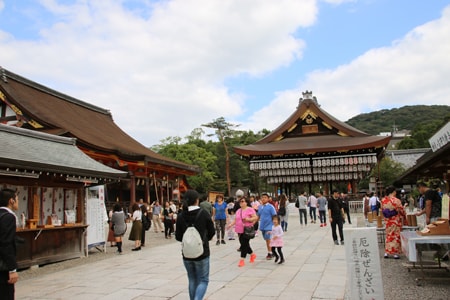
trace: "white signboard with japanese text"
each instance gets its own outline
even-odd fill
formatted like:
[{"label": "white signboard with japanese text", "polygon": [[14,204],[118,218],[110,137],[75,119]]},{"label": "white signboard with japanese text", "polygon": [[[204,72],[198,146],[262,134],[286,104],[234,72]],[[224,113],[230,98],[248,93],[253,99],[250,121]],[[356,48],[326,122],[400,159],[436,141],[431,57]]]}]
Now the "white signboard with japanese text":
[{"label": "white signboard with japanese text", "polygon": [[108,219],[107,216],[105,204],[104,186],[95,186],[87,189],[86,206],[86,220],[88,225],[87,230],[87,244],[89,248],[100,245],[104,245],[106,242],[106,227],[105,225]]},{"label": "white signboard with japanese text", "polygon": [[384,293],[383,288],[377,237],[376,228],[356,228],[354,229],[344,229],[346,258],[347,264],[350,299],[371,300],[379,300],[384,299]]},{"label": "white signboard with japanese text", "polygon": [[438,150],[450,142],[450,122],[449,122],[439,130],[429,139],[429,143],[433,151],[434,152]]}]

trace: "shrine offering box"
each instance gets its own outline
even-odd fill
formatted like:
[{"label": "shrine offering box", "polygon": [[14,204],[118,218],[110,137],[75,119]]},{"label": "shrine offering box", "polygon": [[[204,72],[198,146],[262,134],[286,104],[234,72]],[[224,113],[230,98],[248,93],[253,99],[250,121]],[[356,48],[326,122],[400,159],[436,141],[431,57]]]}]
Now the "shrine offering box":
[{"label": "shrine offering box", "polygon": [[450,220],[441,218],[429,224],[423,229],[421,231],[417,231],[418,234],[423,236],[436,235],[450,235],[450,232],[449,221]]}]

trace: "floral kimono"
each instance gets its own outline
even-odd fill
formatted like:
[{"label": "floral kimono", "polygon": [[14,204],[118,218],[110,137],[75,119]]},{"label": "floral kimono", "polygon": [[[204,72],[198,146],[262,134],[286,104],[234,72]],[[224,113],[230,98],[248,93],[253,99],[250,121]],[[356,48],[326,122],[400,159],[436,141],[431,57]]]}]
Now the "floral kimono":
[{"label": "floral kimono", "polygon": [[387,196],[382,200],[381,207],[384,218],[386,230],[385,253],[393,255],[401,253],[401,241],[400,234],[402,226],[403,221],[405,218],[405,211],[402,205],[400,200],[394,197]]}]

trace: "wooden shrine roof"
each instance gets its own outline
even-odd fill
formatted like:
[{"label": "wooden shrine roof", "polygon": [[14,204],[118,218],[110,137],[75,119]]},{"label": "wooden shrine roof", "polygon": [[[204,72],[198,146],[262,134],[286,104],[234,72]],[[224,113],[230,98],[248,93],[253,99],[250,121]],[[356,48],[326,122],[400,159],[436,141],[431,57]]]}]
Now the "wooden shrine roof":
[{"label": "wooden shrine roof", "polygon": [[61,137],[26,129],[10,126],[0,124],[0,175],[23,177],[30,176],[32,171],[53,172],[60,174],[75,176],[104,177],[102,178],[118,179],[127,177],[127,172],[117,170],[104,165],[91,158],[82,151],[76,145],[76,140],[72,138]]},{"label": "wooden shrine roof", "polygon": [[321,109],[316,100],[310,92],[303,93],[305,99],[300,99],[299,104],[295,112],[283,123],[269,134],[260,140],[250,145],[238,146],[234,148],[235,152],[245,157],[278,157],[284,155],[292,156],[297,155],[331,155],[344,153],[350,151],[354,153],[377,152],[375,153],[380,154],[388,144],[391,138],[390,136],[373,136],[359,130],[337,119]]},{"label": "wooden shrine roof", "polygon": [[189,165],[163,156],[151,150],[132,138],[114,123],[111,113],[107,110],[74,98],[24,78],[5,69],[0,69],[0,99],[13,107],[17,115],[21,116],[23,123],[31,129],[62,136],[75,137],[80,148],[109,154],[125,161],[150,163],[188,175],[192,175],[200,171],[197,166]]},{"label": "wooden shrine roof", "polygon": [[446,145],[434,152],[431,149],[417,160],[416,164],[407,170],[396,180],[395,185],[398,186],[402,186],[402,184],[416,184],[419,179],[428,178],[426,179],[435,178],[441,179],[445,176],[447,176],[447,181],[450,168],[450,143],[447,143]]}]

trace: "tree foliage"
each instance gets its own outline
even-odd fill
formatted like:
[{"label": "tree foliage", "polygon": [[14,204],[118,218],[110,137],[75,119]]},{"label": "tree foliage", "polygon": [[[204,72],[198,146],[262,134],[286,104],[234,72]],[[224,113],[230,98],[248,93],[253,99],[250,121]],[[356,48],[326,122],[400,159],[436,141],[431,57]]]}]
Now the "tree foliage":
[{"label": "tree foliage", "polygon": [[199,166],[202,170],[200,174],[189,177],[189,184],[195,189],[201,193],[205,193],[212,190],[224,192],[229,196],[226,168],[226,150],[223,143],[226,143],[229,159],[229,168],[230,166],[229,180],[230,186],[239,187],[245,186],[254,191],[258,191],[261,184],[261,179],[253,172],[249,170],[248,161],[242,158],[230,149],[235,146],[251,144],[262,138],[270,132],[266,129],[256,133],[252,131],[242,131],[234,130],[229,126],[226,133],[223,134],[223,141],[206,141],[205,133],[202,128],[196,128],[189,135],[184,138],[176,137],[169,137],[161,140],[159,144],[152,147],[152,150],[162,155],[182,162]]},{"label": "tree foliage", "polygon": [[428,140],[442,127],[450,120],[450,114],[442,119],[438,119],[426,122],[419,123],[415,126],[411,132],[411,136],[404,139],[398,144],[398,149],[406,149],[425,148],[429,148],[430,145]]},{"label": "tree foliage", "polygon": [[369,186],[369,178],[372,177],[379,179],[377,180],[382,183],[383,187],[387,187],[393,184],[399,176],[405,172],[405,168],[401,163],[393,161],[390,157],[384,157],[379,163],[379,165],[375,167],[371,170],[370,175],[362,180],[359,184],[359,189],[367,189]]},{"label": "tree foliage", "polygon": [[230,153],[229,146],[228,142],[230,138],[239,133],[232,128],[240,126],[238,125],[226,122],[224,117],[220,117],[207,124],[203,124],[202,126],[215,129],[215,133],[220,142],[223,147],[225,155],[225,176],[226,178],[228,195],[230,195],[231,191],[230,168]]},{"label": "tree foliage", "polygon": [[169,137],[161,141],[161,144],[154,146],[152,149],[160,154],[175,160],[200,167],[201,171],[198,175],[192,176],[189,179],[190,185],[195,188],[198,192],[203,193],[209,190],[216,177],[217,169],[217,158],[214,154],[203,147],[197,145],[201,144],[198,139],[193,138],[193,135],[186,138],[191,142],[185,143],[180,143],[182,139],[178,137]]},{"label": "tree foliage", "polygon": [[416,124],[427,124],[448,119],[450,115],[450,106],[446,105],[433,105],[429,106],[425,105],[417,105],[413,106],[405,106],[400,108],[388,109],[362,114],[360,114],[348,120],[346,123],[360,130],[373,135],[377,135],[381,132],[392,132],[394,128],[397,130],[413,130],[416,126]]}]

